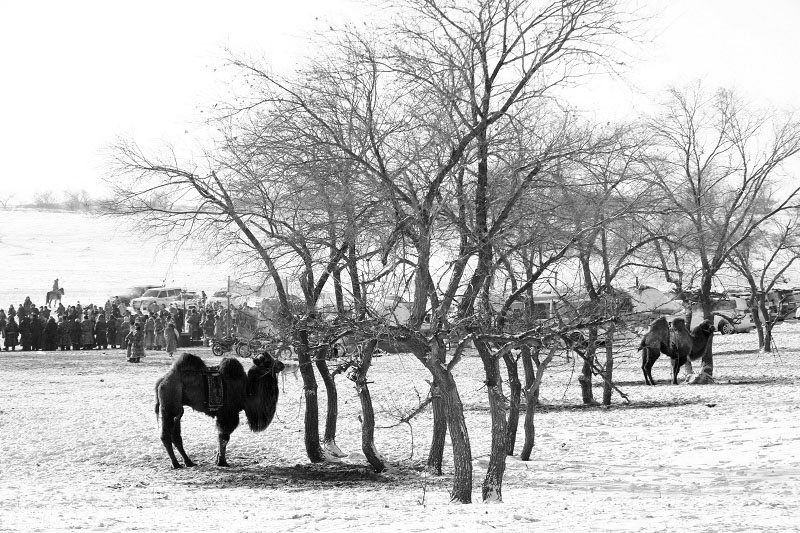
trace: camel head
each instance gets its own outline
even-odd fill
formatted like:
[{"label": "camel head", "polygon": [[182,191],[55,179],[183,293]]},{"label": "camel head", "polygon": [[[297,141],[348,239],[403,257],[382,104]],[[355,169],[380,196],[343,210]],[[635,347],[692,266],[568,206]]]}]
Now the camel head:
[{"label": "camel head", "polygon": [[265,374],[269,373],[275,375],[282,371],[284,369],[284,365],[280,360],[275,359],[269,352],[265,351],[253,358],[254,365]]}]

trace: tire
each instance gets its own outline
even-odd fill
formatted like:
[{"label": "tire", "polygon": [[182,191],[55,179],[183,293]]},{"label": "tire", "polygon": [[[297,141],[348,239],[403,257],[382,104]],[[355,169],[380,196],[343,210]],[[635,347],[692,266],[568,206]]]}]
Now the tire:
[{"label": "tire", "polygon": [[285,345],[277,348],[274,355],[277,359],[282,360],[288,360],[292,359],[293,353],[292,349],[289,345]]},{"label": "tire", "polygon": [[212,352],[214,356],[221,357],[224,353],[224,352],[222,348],[219,344],[216,343],[212,345]]},{"label": "tire", "polygon": [[236,347],[236,354],[240,357],[246,358],[251,356],[251,349],[249,343],[238,343]]},{"label": "tire", "polygon": [[736,332],[735,327],[729,321],[725,320],[721,320],[718,326],[719,331],[723,334],[728,335],[732,334]]}]

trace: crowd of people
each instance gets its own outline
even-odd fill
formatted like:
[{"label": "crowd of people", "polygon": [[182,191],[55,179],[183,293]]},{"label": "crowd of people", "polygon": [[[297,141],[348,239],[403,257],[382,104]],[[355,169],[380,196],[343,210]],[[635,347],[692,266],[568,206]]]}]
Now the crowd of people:
[{"label": "crowd of people", "polygon": [[222,310],[217,307],[202,304],[185,312],[183,305],[171,304],[152,305],[146,309],[132,310],[117,297],[108,300],[102,307],[92,304],[82,306],[80,302],[66,307],[61,302],[54,311],[45,306],[36,306],[28,296],[16,309],[12,304],[7,311],[0,308],[0,334],[3,338],[3,350],[15,351],[18,346],[24,351],[57,350],[125,349],[128,362],[138,363],[147,350],[166,351],[172,356],[177,350],[181,333],[186,329],[191,340],[209,343],[211,338],[224,336]]}]

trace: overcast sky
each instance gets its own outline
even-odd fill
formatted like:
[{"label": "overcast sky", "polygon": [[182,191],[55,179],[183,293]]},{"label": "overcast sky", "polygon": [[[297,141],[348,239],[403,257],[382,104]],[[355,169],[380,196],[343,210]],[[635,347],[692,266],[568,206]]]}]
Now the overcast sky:
[{"label": "overcast sky", "polygon": [[[264,55],[280,70],[287,70],[309,52],[307,34],[348,19],[358,22],[371,16],[353,0],[207,1],[70,1],[0,0],[0,52],[2,59],[0,81],[0,197],[12,192],[25,202],[36,192],[87,189],[94,197],[103,195],[102,178],[106,170],[103,150],[119,136],[129,136],[145,144],[162,141],[173,144],[183,143],[203,117],[200,110],[211,105],[225,91],[223,68],[227,48],[252,55]],[[800,96],[796,53],[800,50],[800,0],[638,0],[649,9],[656,7],[662,14],[647,27],[654,42],[641,47],[639,61],[630,62],[629,84],[596,79],[582,94],[578,105],[609,114],[647,106],[669,84],[683,85],[701,77],[709,88],[725,85],[779,107],[800,108]]]}]

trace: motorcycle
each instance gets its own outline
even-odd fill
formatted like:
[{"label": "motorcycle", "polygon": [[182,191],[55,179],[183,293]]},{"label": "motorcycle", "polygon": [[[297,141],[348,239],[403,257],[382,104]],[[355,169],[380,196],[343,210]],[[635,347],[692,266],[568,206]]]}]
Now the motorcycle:
[{"label": "motorcycle", "polygon": [[211,344],[212,352],[215,356],[221,356],[227,352],[233,351],[236,346],[238,342],[237,338],[232,336],[228,336],[221,339],[213,339]]}]

